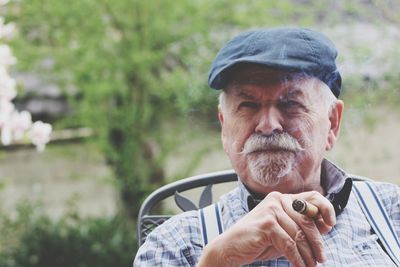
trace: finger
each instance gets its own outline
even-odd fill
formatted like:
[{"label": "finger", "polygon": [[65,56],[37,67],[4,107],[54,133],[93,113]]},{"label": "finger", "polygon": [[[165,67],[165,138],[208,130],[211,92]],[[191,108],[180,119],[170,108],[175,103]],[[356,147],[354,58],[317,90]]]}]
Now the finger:
[{"label": "finger", "polygon": [[[297,222],[301,229],[302,237],[301,235],[296,238],[300,239],[304,239],[305,241],[299,243],[303,245],[306,241],[307,243],[308,247],[304,249],[306,249],[311,246],[311,250],[312,255],[309,257],[314,260],[314,264],[316,264],[315,261],[322,263],[325,262],[326,258],[323,244],[322,237],[318,229],[313,220],[312,220],[308,218],[302,217]],[[310,250],[307,250],[307,252],[310,251]],[[307,263],[310,265],[310,262]]]},{"label": "finger", "polygon": [[294,199],[292,203],[292,208],[297,212],[306,216],[311,219],[318,217],[319,213],[318,207],[302,199]]},{"label": "finger", "polygon": [[[335,210],[333,207],[332,203],[326,198],[322,195],[316,191],[312,191],[308,192],[304,192],[299,194],[294,194],[293,197],[295,198],[299,198],[303,199],[312,204],[318,208],[319,213],[323,220],[319,223],[322,227],[323,229],[332,228],[336,223],[336,219]],[[325,226],[321,225],[325,223]]]},{"label": "finger", "polygon": [[307,267],[306,263],[301,255],[295,240],[293,240],[287,232],[283,228],[278,225],[276,225],[271,233],[271,239],[270,241],[274,248],[287,258],[291,262],[293,266],[298,267]]},{"label": "finger", "polygon": [[[282,212],[277,211],[276,214],[277,222],[283,229],[291,238],[291,239],[295,241],[297,248],[302,258],[307,265],[308,266],[315,266],[317,258],[313,255],[315,254],[319,255],[322,251],[322,242],[318,243],[321,247],[313,248],[311,244],[312,243],[308,241],[308,237],[295,221],[286,213],[284,209],[280,211]],[[315,235],[319,236],[318,230],[314,224],[315,230]],[[299,218],[303,216],[299,214]],[[314,254],[314,250],[318,250]],[[283,194],[281,197],[285,197]]]},{"label": "finger", "polygon": [[321,216],[319,215],[315,220],[314,218],[315,225],[316,225],[318,229],[321,234],[325,234],[331,231],[332,229],[332,227],[326,224]]},{"label": "finger", "polygon": [[313,219],[304,216],[293,210],[291,206],[292,202],[292,197],[289,195],[283,195],[282,201],[282,205],[285,211],[292,221],[293,220],[298,228],[295,239],[299,245],[299,249],[302,255],[305,255],[304,259],[307,261],[307,266],[314,266],[317,260],[319,262],[324,262],[326,258],[324,253],[324,249],[321,235]]},{"label": "finger", "polygon": [[315,191],[311,191],[309,192],[305,192],[298,194],[292,195],[296,198],[301,198],[314,205],[319,208],[318,209],[320,214],[323,219],[324,223],[328,226],[333,227],[336,223],[336,219],[335,212],[333,206],[330,202],[329,200],[319,193]]},{"label": "finger", "polygon": [[[297,247],[301,256],[308,266],[315,266],[317,260],[323,260],[323,247],[321,241],[316,241],[320,235],[318,230],[312,221],[307,218],[312,225],[314,225],[314,231],[310,230],[306,233],[300,228],[299,222],[302,222],[301,219],[306,217],[294,211],[291,207],[292,200],[292,195],[282,194],[278,192],[272,192],[264,199],[271,202],[273,197],[275,201],[279,201],[278,207],[275,211],[275,215],[277,219],[278,223],[297,244]],[[293,219],[296,218],[297,222]],[[289,217],[289,212],[291,214]]]},{"label": "finger", "polygon": [[300,230],[296,233],[296,235],[294,239],[296,243],[302,257],[306,264],[306,266],[311,267],[317,266],[317,264],[318,258],[313,254],[315,254],[312,247],[305,234],[304,231]]},{"label": "finger", "polygon": [[305,262],[306,262],[307,266],[314,266],[316,263],[316,259],[314,255],[315,254],[319,252],[314,253],[316,252],[312,251],[316,249],[317,248],[313,248],[311,242],[309,242],[306,235],[302,230],[290,216],[286,215],[287,219],[283,216],[278,218],[279,223],[282,227],[296,243],[297,247],[302,258]]}]

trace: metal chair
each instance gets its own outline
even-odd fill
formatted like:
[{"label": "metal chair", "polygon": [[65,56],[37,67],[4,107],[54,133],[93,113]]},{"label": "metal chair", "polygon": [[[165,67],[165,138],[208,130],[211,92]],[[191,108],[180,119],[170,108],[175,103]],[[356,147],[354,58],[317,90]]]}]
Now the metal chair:
[{"label": "metal chair", "polygon": [[[139,212],[137,230],[139,246],[143,244],[147,236],[154,228],[163,223],[174,215],[168,215],[152,214],[152,210],[163,200],[174,195],[175,202],[182,212],[183,211],[194,210],[205,207],[213,203],[212,185],[237,181],[237,176],[234,170],[226,170],[228,171],[223,171],[194,176],[176,181],[163,186],[155,191],[146,198],[141,207]],[[191,189],[204,187],[199,200],[199,204],[197,206],[188,198],[180,194],[180,193]]]}]

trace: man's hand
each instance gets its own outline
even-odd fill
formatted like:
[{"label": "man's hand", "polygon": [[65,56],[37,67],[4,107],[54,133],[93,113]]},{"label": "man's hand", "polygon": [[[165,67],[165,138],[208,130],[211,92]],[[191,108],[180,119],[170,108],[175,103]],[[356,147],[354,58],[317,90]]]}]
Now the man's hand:
[{"label": "man's hand", "polygon": [[[330,202],[324,197],[320,193],[312,191],[298,194],[284,194],[277,192],[271,192],[261,203],[229,229],[207,245],[204,250],[198,266],[238,266],[258,260],[265,260],[272,259],[284,256],[295,266],[305,266],[307,267],[316,266],[318,262],[324,262],[325,258],[321,234],[329,232],[336,222],[334,209]],[[319,215],[316,219],[311,219],[293,210],[292,205],[292,201],[297,198],[301,198],[318,207],[319,211]]]}]

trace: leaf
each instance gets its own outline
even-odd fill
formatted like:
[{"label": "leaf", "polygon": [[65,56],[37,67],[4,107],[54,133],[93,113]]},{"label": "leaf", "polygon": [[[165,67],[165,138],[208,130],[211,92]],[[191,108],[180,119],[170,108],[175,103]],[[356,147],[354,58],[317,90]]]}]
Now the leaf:
[{"label": "leaf", "polygon": [[189,199],[180,194],[176,191],[174,196],[175,200],[176,203],[179,208],[184,211],[196,210],[198,209],[194,203]]}]

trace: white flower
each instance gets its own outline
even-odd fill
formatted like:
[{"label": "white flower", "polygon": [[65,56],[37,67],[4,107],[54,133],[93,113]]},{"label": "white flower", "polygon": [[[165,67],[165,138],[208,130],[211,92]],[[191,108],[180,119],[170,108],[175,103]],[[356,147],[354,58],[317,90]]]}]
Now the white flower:
[{"label": "white flower", "polygon": [[12,140],[12,133],[11,128],[7,122],[6,125],[5,123],[1,129],[1,142],[3,145],[7,145],[11,144]]},{"label": "white flower", "polygon": [[0,6],[7,4],[9,1],[10,0],[0,0]]},{"label": "white flower", "polygon": [[13,135],[13,140],[17,140],[21,139],[27,130],[31,127],[32,123],[32,119],[31,114],[27,111],[17,112],[19,111],[15,111],[11,114],[10,121],[10,125]]},{"label": "white flower", "polygon": [[15,98],[17,94],[16,87],[16,80],[9,76],[9,75],[5,68],[0,65],[0,99],[2,99],[11,100]]},{"label": "white flower", "polygon": [[11,114],[14,110],[14,104],[11,102],[5,99],[0,98],[0,113],[3,114]]},{"label": "white flower", "polygon": [[0,44],[0,66],[7,66],[15,64],[17,61],[17,60],[13,55],[9,46],[5,44]]},{"label": "white flower", "polygon": [[[50,137],[52,130],[52,125],[38,121],[32,124],[32,119],[31,114],[27,111],[18,112],[11,101],[17,96],[16,84],[16,80],[11,77],[8,72],[9,66],[14,64],[18,61],[13,55],[9,46],[5,44],[0,44],[0,142],[4,145],[8,145],[21,138],[27,133],[33,143],[36,147],[38,151],[43,151],[46,144],[50,141]],[[15,24],[11,23],[5,24],[4,18],[0,15],[0,39],[10,39],[16,30]],[[0,0],[0,7],[7,4],[10,0]]]},{"label": "white flower", "polygon": [[45,146],[50,140],[50,136],[52,131],[52,127],[51,125],[47,123],[43,123],[42,121],[36,121],[32,126],[29,134],[32,142],[36,147],[39,152],[43,151],[45,147]]},{"label": "white flower", "polygon": [[7,39],[11,39],[13,36],[16,30],[16,27],[14,23],[12,23],[4,24],[4,18],[2,17],[0,17],[0,39],[3,38]]},{"label": "white flower", "polygon": [[4,99],[0,99],[0,129],[2,129],[5,124],[7,124],[10,119],[11,115],[14,110],[14,104]]}]

